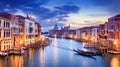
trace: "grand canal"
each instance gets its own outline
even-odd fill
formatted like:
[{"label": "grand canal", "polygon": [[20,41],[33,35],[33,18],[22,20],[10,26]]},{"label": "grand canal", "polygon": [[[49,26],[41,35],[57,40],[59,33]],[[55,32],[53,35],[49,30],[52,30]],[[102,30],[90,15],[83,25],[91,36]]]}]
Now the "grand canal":
[{"label": "grand canal", "polygon": [[74,49],[78,49],[85,50],[82,46],[83,43],[80,43],[73,40],[61,39],[54,38],[50,38],[52,41],[50,45],[44,48],[30,49],[30,51],[26,51],[24,55],[20,56],[9,56],[8,59],[0,59],[0,67],[120,67],[120,56],[118,55],[107,55],[103,57],[99,56],[95,56],[95,58],[90,58],[82,56],[76,55],[75,52],[71,51]]}]

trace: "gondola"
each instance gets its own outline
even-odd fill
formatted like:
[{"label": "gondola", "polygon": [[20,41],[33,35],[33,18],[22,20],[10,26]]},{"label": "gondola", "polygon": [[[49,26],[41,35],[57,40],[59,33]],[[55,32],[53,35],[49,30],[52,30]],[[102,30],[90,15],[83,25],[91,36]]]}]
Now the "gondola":
[{"label": "gondola", "polygon": [[77,54],[88,57],[92,57],[93,56],[89,54],[78,50],[73,49],[73,52],[74,50]]}]

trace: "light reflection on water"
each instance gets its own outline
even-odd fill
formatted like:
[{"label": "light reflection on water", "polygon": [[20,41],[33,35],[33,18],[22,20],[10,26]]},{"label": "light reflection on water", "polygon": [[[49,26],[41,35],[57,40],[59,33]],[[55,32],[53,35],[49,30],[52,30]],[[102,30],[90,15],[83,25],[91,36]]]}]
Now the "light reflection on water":
[{"label": "light reflection on water", "polygon": [[[69,52],[70,60],[70,64],[74,63],[73,62],[73,52],[71,51]],[[70,44],[69,49],[72,50],[73,48],[72,43],[73,45],[72,40],[70,40]]]},{"label": "light reflection on water", "polygon": [[81,44],[83,44],[78,42],[77,42],[73,40],[62,39],[52,38],[50,39],[52,39],[52,43],[48,46],[44,48],[32,49],[29,50],[31,51],[26,51],[24,55],[22,56],[9,56],[9,58],[7,59],[0,59],[0,67],[120,67],[120,55],[114,56],[109,55],[111,56],[108,56],[102,57],[98,56],[94,57],[96,58],[96,60],[94,59],[82,56],[75,55],[75,53],[71,50],[76,49],[80,49],[82,50],[83,48]]},{"label": "light reflection on water", "polygon": [[54,67],[57,67],[58,63],[58,51],[57,47],[58,43],[57,42],[57,38],[55,38],[54,43],[54,47],[55,45],[53,52],[54,50],[54,55],[53,53],[54,57]]},{"label": "light reflection on water", "polygon": [[120,67],[120,56],[115,56],[117,57],[113,57],[110,63],[111,67]]}]

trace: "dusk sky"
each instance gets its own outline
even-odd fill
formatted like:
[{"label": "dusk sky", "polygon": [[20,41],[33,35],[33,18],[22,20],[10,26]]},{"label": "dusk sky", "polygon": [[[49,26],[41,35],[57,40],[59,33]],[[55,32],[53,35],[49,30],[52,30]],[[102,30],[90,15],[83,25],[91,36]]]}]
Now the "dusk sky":
[{"label": "dusk sky", "polygon": [[79,28],[85,26],[91,26],[101,24],[108,20],[106,19],[108,18],[115,15],[120,13],[120,0],[0,0],[0,6],[1,6],[0,10],[1,12],[6,11],[16,15],[16,14],[19,15],[19,14],[25,16],[28,14],[41,24],[42,28],[42,30],[46,31],[47,30],[51,29],[56,23],[59,26],[69,25],[70,24],[72,28]]}]

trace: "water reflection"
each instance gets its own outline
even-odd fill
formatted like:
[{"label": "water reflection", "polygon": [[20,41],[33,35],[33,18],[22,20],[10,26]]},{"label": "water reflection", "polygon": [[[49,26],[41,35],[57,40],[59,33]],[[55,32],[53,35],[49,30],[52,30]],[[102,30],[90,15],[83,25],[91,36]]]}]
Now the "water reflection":
[{"label": "water reflection", "polygon": [[45,53],[44,48],[40,48],[40,63],[41,67],[45,67]]},{"label": "water reflection", "polygon": [[26,51],[24,55],[22,56],[12,56],[12,55],[7,58],[9,59],[1,59],[0,57],[0,67],[120,67],[120,55],[115,56],[113,55],[103,57],[99,56],[95,56],[96,60],[86,57],[82,56],[76,55],[75,54],[72,50],[73,49],[80,49],[82,50],[83,48],[82,43],[77,42],[73,40],[69,40],[63,39],[52,38],[52,43],[48,46],[44,48],[32,49],[29,50],[31,51]]},{"label": "water reflection", "polygon": [[[73,62],[73,52],[72,51],[68,52],[70,53],[69,57],[70,55],[70,64],[74,63]],[[73,42],[74,41],[70,40],[70,44],[69,49],[72,50],[73,50],[73,45],[72,47]]]},{"label": "water reflection", "polygon": [[0,67],[24,67],[24,60],[22,56],[12,56],[8,57],[8,58],[9,59],[5,58],[0,59]]},{"label": "water reflection", "polygon": [[117,57],[113,57],[110,63],[111,67],[120,67],[120,56],[115,56]]},{"label": "water reflection", "polygon": [[58,63],[58,51],[57,47],[58,43],[57,42],[57,38],[55,38],[54,41],[54,47],[55,45],[54,50],[54,67],[57,67]]},{"label": "water reflection", "polygon": [[84,61],[82,61],[82,66],[85,67],[89,67],[88,64],[88,62]]}]

